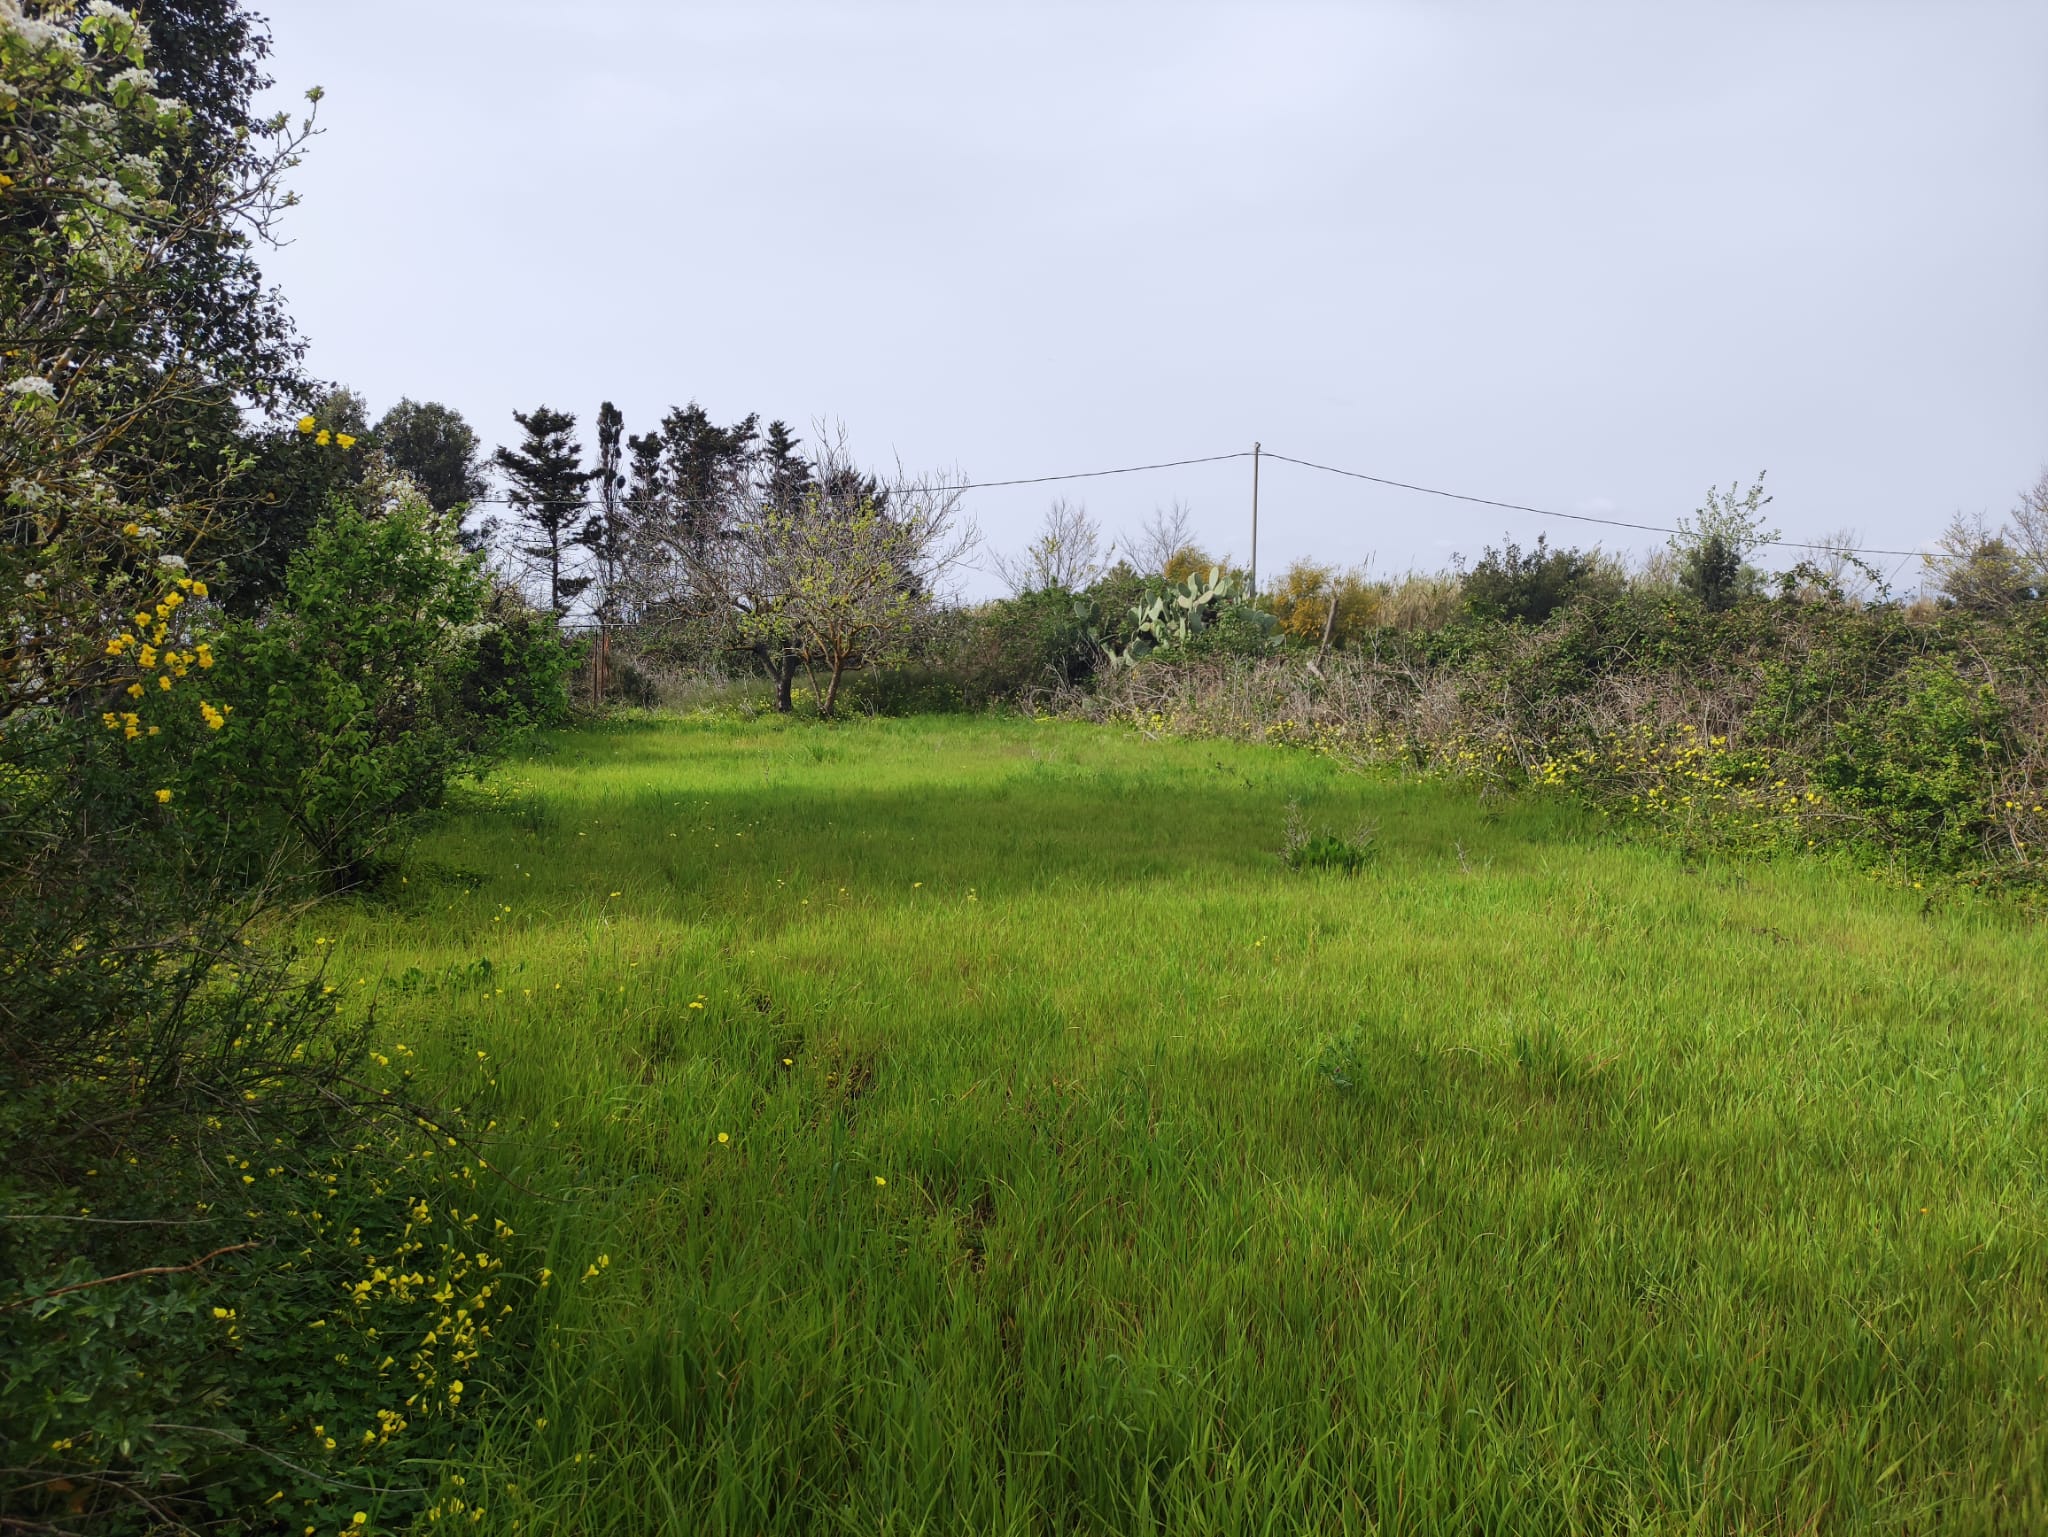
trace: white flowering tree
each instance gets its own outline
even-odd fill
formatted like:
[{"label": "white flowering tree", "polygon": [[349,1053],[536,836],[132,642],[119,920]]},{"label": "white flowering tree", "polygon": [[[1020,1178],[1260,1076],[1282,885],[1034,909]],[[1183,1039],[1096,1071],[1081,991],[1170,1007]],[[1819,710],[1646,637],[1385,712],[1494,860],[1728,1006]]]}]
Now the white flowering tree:
[{"label": "white flowering tree", "polygon": [[[205,594],[204,573],[187,569],[214,531],[219,498],[205,485],[175,504],[152,502],[142,467],[123,463],[123,446],[145,421],[161,421],[184,403],[217,405],[222,383],[177,340],[175,263],[184,251],[235,225],[262,230],[291,199],[280,185],[313,126],[270,120],[262,149],[185,181],[175,202],[163,191],[169,165],[188,132],[190,114],[181,103],[158,94],[145,62],[147,27],[108,0],[37,4],[0,0],[0,343],[0,727],[26,709],[61,707],[101,691],[147,647],[179,653],[185,600]],[[213,475],[215,491],[243,467],[225,456]],[[109,650],[121,634],[140,632],[142,644]]]}]

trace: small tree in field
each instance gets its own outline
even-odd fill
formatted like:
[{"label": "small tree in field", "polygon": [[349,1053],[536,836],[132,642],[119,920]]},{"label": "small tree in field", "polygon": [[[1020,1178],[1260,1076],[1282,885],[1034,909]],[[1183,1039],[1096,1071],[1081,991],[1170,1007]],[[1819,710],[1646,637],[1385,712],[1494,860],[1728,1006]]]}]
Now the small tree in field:
[{"label": "small tree in field", "polygon": [[935,597],[934,585],[969,554],[978,537],[959,517],[960,490],[936,481],[899,481],[885,489],[856,473],[835,448],[820,457],[812,487],[793,510],[762,503],[742,533],[749,570],[745,586],[761,596],[739,620],[741,634],[799,654],[814,676],[825,673],[818,713],[833,716],[845,672],[902,658]]},{"label": "small tree in field", "polygon": [[510,481],[509,501],[530,542],[517,546],[520,554],[544,565],[548,605],[559,618],[589,583],[589,578],[564,575],[564,555],[586,542],[590,519],[584,501],[586,489],[596,472],[581,469],[581,445],[574,436],[575,416],[543,406],[530,413],[513,412],[526,437],[518,450],[499,447],[494,460]]}]

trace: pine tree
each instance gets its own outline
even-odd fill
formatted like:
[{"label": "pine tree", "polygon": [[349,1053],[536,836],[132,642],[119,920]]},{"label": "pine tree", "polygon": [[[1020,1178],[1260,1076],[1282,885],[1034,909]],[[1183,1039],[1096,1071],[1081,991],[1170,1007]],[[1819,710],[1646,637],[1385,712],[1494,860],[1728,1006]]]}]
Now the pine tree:
[{"label": "pine tree", "polygon": [[546,563],[549,606],[558,617],[564,614],[591,579],[563,574],[564,559],[588,541],[589,514],[584,501],[586,490],[598,472],[581,469],[581,445],[574,436],[575,416],[543,406],[530,413],[513,412],[526,437],[518,450],[500,446],[493,459],[509,480],[508,500],[517,521],[533,541],[517,547],[522,555]]},{"label": "pine tree", "polygon": [[750,415],[729,427],[716,427],[702,407],[694,402],[683,408],[670,410],[661,421],[661,435],[675,527],[683,542],[712,538],[729,526],[743,497],[759,439],[758,415]]},{"label": "pine tree", "polygon": [[811,466],[797,453],[802,441],[792,434],[785,422],[771,421],[763,437],[760,453],[762,496],[767,505],[778,511],[789,512],[800,506],[812,483]]},{"label": "pine tree", "polygon": [[657,432],[629,436],[626,441],[631,460],[626,501],[629,514],[638,522],[653,514],[665,491],[662,461],[662,439]]},{"label": "pine tree", "polygon": [[602,401],[597,419],[596,511],[582,531],[580,540],[593,552],[597,593],[594,606],[601,630],[592,670],[593,703],[602,704],[608,689],[613,628],[619,623],[630,531],[624,496],[626,482],[622,467],[623,418],[613,402]]},{"label": "pine tree", "polygon": [[597,606],[600,617],[607,624],[616,622],[626,556],[630,541],[630,513],[626,493],[627,481],[622,466],[623,416],[611,401],[601,403],[597,420],[597,464],[593,478],[596,495],[596,511],[583,533],[583,541],[596,557],[598,593]]}]

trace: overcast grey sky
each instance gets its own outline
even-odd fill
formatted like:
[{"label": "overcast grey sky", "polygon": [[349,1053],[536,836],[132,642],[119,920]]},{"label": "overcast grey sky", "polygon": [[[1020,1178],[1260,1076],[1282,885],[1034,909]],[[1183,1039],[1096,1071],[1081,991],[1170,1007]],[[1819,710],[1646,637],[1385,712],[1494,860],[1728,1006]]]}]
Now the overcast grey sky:
[{"label": "overcast grey sky", "polygon": [[[1251,446],[1510,501],[1665,525],[1698,505],[1704,487],[1768,469],[1776,521],[1795,539],[1853,526],[1873,545],[1915,547],[1958,510],[2001,514],[2048,461],[2048,6],[2039,0],[1732,4],[718,4],[652,0],[270,0],[279,99],[322,83],[326,133],[299,174],[292,246],[270,258],[323,374],[357,387],[380,412],[402,394],[456,404],[492,443],[512,437],[511,411],[545,402],[589,419],[611,397],[636,431],[692,397],[718,417],[840,418],[864,456],[993,479],[1220,453]],[[1659,542],[1336,480],[1280,463],[1263,475],[1260,567],[1297,556],[1431,567],[1509,531],[1636,550]],[[1067,487],[974,493],[972,508],[996,545],[1017,547],[1060,488],[1118,530],[1180,496],[1211,546],[1245,553],[1250,467],[1236,462]]]}]

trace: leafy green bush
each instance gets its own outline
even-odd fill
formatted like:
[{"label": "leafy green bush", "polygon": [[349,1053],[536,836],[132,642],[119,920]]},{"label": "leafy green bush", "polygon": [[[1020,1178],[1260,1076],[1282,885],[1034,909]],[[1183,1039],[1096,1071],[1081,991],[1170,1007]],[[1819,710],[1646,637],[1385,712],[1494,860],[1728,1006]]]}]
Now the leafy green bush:
[{"label": "leafy green bush", "polygon": [[213,702],[227,722],[193,740],[188,779],[191,803],[220,843],[254,860],[295,841],[337,888],[368,880],[407,816],[439,807],[453,778],[479,768],[513,731],[560,719],[567,707],[563,683],[571,663],[549,619],[500,604],[492,618],[490,582],[477,559],[459,548],[455,523],[407,487],[373,513],[338,502],[291,561],[282,600],[259,620],[234,621],[219,636],[220,682]]},{"label": "leafy green bush", "polygon": [[10,1213],[0,1241],[0,1457],[0,1504],[13,1516],[79,1532],[240,1529],[263,1514],[326,1531],[348,1531],[358,1511],[385,1530],[420,1512],[437,1490],[421,1472],[456,1448],[477,1414],[514,1388],[520,1342],[549,1283],[512,1227],[495,1215],[474,1154],[407,1129],[399,1116],[344,1119],[349,1141],[307,1133],[335,1117],[312,1119],[250,1078],[257,1099],[185,1122],[174,1135],[175,1161],[124,1135],[72,1149],[77,1166],[64,1184],[1,1180]]},{"label": "leafy green bush", "polygon": [[[463,650],[451,661],[454,713],[472,749],[492,752],[526,731],[563,724],[569,716],[568,680],[578,665],[577,650],[566,643],[552,615],[524,603],[517,595],[500,588],[492,592],[480,624],[471,628]],[[628,657],[613,658],[614,690],[629,703],[645,707],[655,702],[653,685]]]},{"label": "leafy green bush", "polygon": [[959,671],[949,667],[916,664],[867,670],[852,674],[842,686],[841,701],[848,710],[867,715],[899,716],[954,713],[970,708]]},{"label": "leafy green bush", "polygon": [[1709,487],[1704,505],[1690,518],[1682,518],[1668,545],[1677,559],[1679,586],[1707,609],[1721,611],[1762,590],[1762,574],[1746,562],[1756,551],[1780,537],[1778,529],[1766,527],[1763,510],[1773,499],[1764,492],[1762,475],[1744,492],[1734,483],[1724,491]]},{"label": "leafy green bush", "polygon": [[1964,679],[1949,658],[1915,659],[1880,697],[1859,702],[1832,734],[1832,745],[1818,762],[1814,780],[1842,805],[1858,813],[1873,836],[1888,846],[1922,847],[1944,866],[1963,866],[1984,856],[1987,837],[1998,823],[1995,794],[2001,764],[2011,756],[2007,712],[1993,686]]},{"label": "leafy green bush", "polygon": [[1250,606],[1247,601],[1220,605],[1207,624],[1190,632],[1167,651],[1167,656],[1191,660],[1216,657],[1253,658],[1272,654],[1279,645],[1274,617]]},{"label": "leafy green bush", "polygon": [[[220,127],[154,91],[143,26],[121,6],[13,6],[0,34],[8,154],[0,293],[0,477],[8,536],[0,542],[0,1526],[49,1531],[245,1530],[272,1522],[335,1531],[420,1507],[393,1493],[461,1422],[455,1367],[488,1382],[479,1314],[503,1250],[443,1227],[454,1181],[478,1214],[472,1175],[365,1083],[367,1020],[345,1018],[317,972],[256,941],[281,894],[274,855],[308,840],[358,863],[387,833],[368,824],[426,802],[479,736],[445,708],[450,666],[475,639],[470,570],[444,558],[441,537],[404,504],[339,515],[294,570],[290,601],[255,612],[284,545],[242,514],[281,501],[250,464],[239,401],[270,398],[290,355],[251,356],[279,338],[267,299],[223,330],[203,288],[240,295],[241,249],[284,202],[279,183],[311,125],[238,124],[223,154],[193,138]],[[371,498],[347,434],[305,421],[272,434],[294,513],[332,488]],[[248,576],[238,623],[223,615],[222,574],[240,560]],[[460,1284],[469,1326],[441,1322]]]},{"label": "leafy green bush", "polygon": [[966,616],[947,650],[946,664],[956,675],[962,700],[972,708],[1080,683],[1091,676],[1102,654],[1091,633],[1085,603],[1077,612],[1077,594],[1054,586],[987,603]]},{"label": "leafy green bush", "polygon": [[1486,547],[1480,560],[1462,575],[1462,595],[1469,612],[1480,618],[1539,625],[1598,580],[1600,573],[1597,557],[1578,549],[1549,549],[1546,536],[1540,534],[1534,546],[1525,553],[1513,539],[1505,539],[1501,548]]}]

